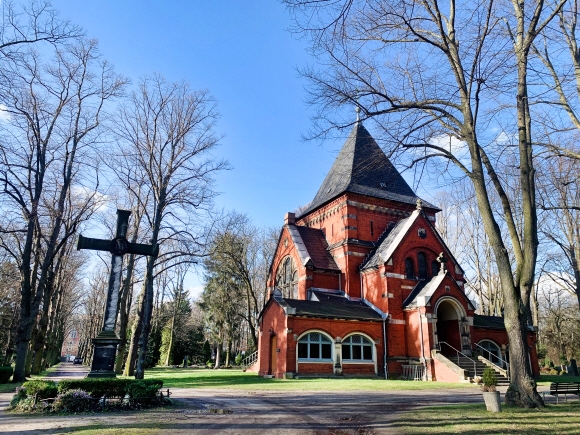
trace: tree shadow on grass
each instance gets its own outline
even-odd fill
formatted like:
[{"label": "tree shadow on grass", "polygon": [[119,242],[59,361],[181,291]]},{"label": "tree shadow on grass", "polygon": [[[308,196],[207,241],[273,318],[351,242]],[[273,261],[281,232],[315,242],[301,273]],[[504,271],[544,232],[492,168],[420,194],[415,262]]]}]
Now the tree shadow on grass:
[{"label": "tree shadow on grass", "polygon": [[398,429],[403,433],[411,435],[416,434],[441,434],[458,433],[471,435],[490,434],[510,434],[529,435],[553,433],[570,435],[580,434],[580,403],[562,405],[549,405],[543,410],[503,407],[503,413],[490,413],[486,411],[484,405],[461,405],[424,408],[402,413],[398,416],[392,427]]}]

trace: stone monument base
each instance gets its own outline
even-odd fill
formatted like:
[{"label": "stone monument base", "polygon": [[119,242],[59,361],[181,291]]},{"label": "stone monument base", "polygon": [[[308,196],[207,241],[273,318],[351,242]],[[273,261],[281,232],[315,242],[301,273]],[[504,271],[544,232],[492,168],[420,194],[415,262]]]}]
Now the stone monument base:
[{"label": "stone monument base", "polygon": [[113,334],[109,336],[101,333],[98,337],[91,339],[94,346],[93,361],[92,359],[91,371],[87,374],[87,378],[113,378],[117,376],[114,369],[117,347],[121,340]]}]

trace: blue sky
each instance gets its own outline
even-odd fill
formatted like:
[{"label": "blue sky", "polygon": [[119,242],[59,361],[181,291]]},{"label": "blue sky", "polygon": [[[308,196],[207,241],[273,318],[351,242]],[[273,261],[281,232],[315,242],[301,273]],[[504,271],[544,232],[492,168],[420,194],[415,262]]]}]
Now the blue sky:
[{"label": "blue sky", "polygon": [[[105,0],[52,0],[53,6],[61,12],[61,16],[83,27],[88,35],[98,40],[104,57],[115,66],[115,70],[134,81],[146,74],[159,73],[173,81],[185,79],[196,89],[207,88],[216,99],[221,115],[216,131],[225,136],[218,153],[229,161],[233,170],[219,174],[216,188],[221,193],[216,202],[216,207],[248,214],[256,225],[268,227],[282,226],[285,213],[311,201],[338,152],[344,139],[323,144],[301,141],[301,136],[310,128],[309,109],[306,104],[305,81],[299,75],[296,69],[313,62],[306,51],[308,42],[299,40],[287,30],[291,25],[290,17],[283,5],[274,0],[167,1]],[[202,288],[199,278],[192,277],[189,284],[195,296]]]},{"label": "blue sky", "polygon": [[305,43],[289,33],[290,19],[283,5],[274,0],[167,1],[101,0],[97,1],[53,0],[52,4],[63,16],[82,26],[89,36],[99,40],[102,53],[115,67],[117,71],[135,81],[141,76],[157,72],[174,81],[185,79],[195,88],[207,88],[216,99],[221,116],[216,130],[225,136],[218,153],[229,160],[234,170],[219,174],[217,188],[222,193],[217,200],[217,207],[247,213],[259,226],[278,226],[282,224],[284,213],[310,201],[314,196],[341,145],[340,141],[322,146],[309,142],[302,142],[300,138],[309,128],[309,115],[305,100],[304,82],[295,69],[310,62]]}]

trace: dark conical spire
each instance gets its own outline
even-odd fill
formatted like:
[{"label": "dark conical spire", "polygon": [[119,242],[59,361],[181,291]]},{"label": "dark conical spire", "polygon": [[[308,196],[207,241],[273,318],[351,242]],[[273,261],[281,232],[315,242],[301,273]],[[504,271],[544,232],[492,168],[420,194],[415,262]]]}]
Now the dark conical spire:
[{"label": "dark conical spire", "polygon": [[[301,214],[302,216],[308,213],[345,192],[350,192],[415,205],[418,197],[393,165],[361,122],[356,123],[313,200],[306,210]],[[426,207],[438,208],[428,203],[424,202]]]}]

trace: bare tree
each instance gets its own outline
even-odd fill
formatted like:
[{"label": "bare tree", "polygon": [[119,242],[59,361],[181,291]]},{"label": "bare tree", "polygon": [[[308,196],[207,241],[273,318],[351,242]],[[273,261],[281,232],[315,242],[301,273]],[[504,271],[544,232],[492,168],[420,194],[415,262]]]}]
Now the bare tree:
[{"label": "bare tree", "polygon": [[[95,41],[80,40],[75,44],[58,47],[53,51],[54,58],[46,59],[33,50],[15,60],[5,61],[0,71],[0,96],[6,107],[4,111],[10,118],[9,122],[0,124],[6,140],[0,154],[0,179],[4,213],[2,229],[3,233],[12,233],[20,240],[18,251],[11,254],[17,259],[21,272],[21,308],[14,381],[24,381],[28,347],[39,309],[46,292],[48,279],[55,257],[66,242],[76,231],[78,225],[92,213],[95,203],[94,190],[76,183],[79,173],[92,149],[89,145],[94,143],[98,133],[104,104],[108,100],[118,95],[124,83],[100,57]],[[74,196],[77,208],[70,210],[72,188],[77,187]],[[73,214],[75,219],[66,221]]]},{"label": "bare tree", "polygon": [[541,40],[534,44],[533,50],[545,68],[546,82],[552,84],[540,101],[543,105],[547,105],[549,111],[556,111],[561,113],[565,116],[551,116],[543,117],[543,125],[545,129],[546,139],[544,144],[550,152],[558,156],[571,158],[576,160],[580,159],[580,150],[577,145],[578,137],[580,133],[580,115],[578,105],[580,98],[580,67],[579,34],[578,24],[579,8],[578,2],[574,0],[567,0],[564,6],[558,10],[556,25],[547,28]]},{"label": "bare tree", "polygon": [[[212,250],[208,259],[204,265],[232,277],[236,280],[240,292],[237,297],[245,308],[239,315],[245,322],[248,329],[253,349],[257,349],[258,344],[257,325],[259,314],[265,304],[267,291],[266,284],[271,260],[274,253],[271,243],[267,243],[265,232],[254,226],[247,215],[232,212],[223,218],[219,224],[212,240]],[[277,243],[277,237],[272,239]]]},{"label": "bare tree", "polygon": [[[215,134],[215,123],[218,117],[214,102],[207,91],[192,91],[187,83],[169,83],[159,76],[144,78],[127,103],[121,108],[117,133],[123,148],[122,159],[126,162],[124,168],[138,168],[135,177],[126,175],[130,172],[119,168],[127,187],[134,189],[140,182],[142,190],[137,198],[143,210],[144,227],[151,243],[160,243],[160,257],[148,257],[136,318],[132,332],[131,344],[126,369],[132,370],[134,349],[138,348],[138,354],[135,375],[138,379],[143,378],[148,336],[150,332],[154,292],[153,288],[156,265],[177,265],[176,258],[183,262],[193,262],[204,246],[204,229],[202,223],[202,212],[207,211],[215,194],[212,188],[213,176],[216,172],[227,167],[226,163],[212,158],[211,153],[220,139]],[[151,198],[148,204],[144,198]]]},{"label": "bare tree", "polygon": [[[311,37],[313,50],[322,65],[319,69],[305,69],[304,74],[311,82],[311,102],[320,109],[315,120],[316,136],[321,137],[331,128],[347,126],[339,111],[345,103],[360,106],[364,119],[373,119],[382,130],[394,157],[398,150],[404,150],[412,165],[451,162],[471,181],[484,227],[492,249],[502,288],[506,327],[510,340],[511,380],[507,403],[528,407],[544,407],[530,370],[526,337],[528,325],[531,293],[533,289],[538,246],[533,135],[528,80],[530,51],[538,36],[561,10],[563,0],[550,7],[542,1],[485,1],[480,3],[431,0],[410,1],[356,0],[320,2],[285,0],[296,20],[297,30]],[[497,163],[507,151],[517,159],[518,198],[510,198],[502,174],[497,171]],[[518,233],[514,203],[520,203],[522,228]],[[497,213],[492,204],[489,189],[494,190],[501,204]],[[509,236],[506,241],[502,234],[498,219],[504,219]],[[515,259],[513,267],[506,243],[510,245]]]},{"label": "bare tree", "polygon": [[38,0],[31,0],[22,4],[7,0],[2,2],[2,23],[0,27],[0,52],[4,58],[14,58],[21,50],[25,50],[30,45],[36,45],[40,43],[59,44],[81,37],[83,33],[82,29],[66,20],[61,19],[57,11],[53,9],[48,1]]},{"label": "bare tree", "polygon": [[567,292],[576,297],[580,307],[580,189],[578,185],[580,174],[577,162],[564,157],[554,157],[546,160],[544,167],[545,178],[544,182],[540,187],[541,206],[547,216],[546,224],[542,226],[542,232],[551,243],[556,246],[560,255],[553,254],[543,267],[545,274],[561,285]]},{"label": "bare tree", "polygon": [[493,253],[478,210],[472,185],[468,180],[462,179],[437,195],[435,201],[443,210],[437,220],[437,227],[441,235],[453,252],[465,267],[466,273],[466,289],[478,298],[478,314],[500,316],[503,310],[503,299],[499,277],[493,258]]}]

